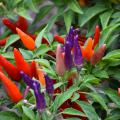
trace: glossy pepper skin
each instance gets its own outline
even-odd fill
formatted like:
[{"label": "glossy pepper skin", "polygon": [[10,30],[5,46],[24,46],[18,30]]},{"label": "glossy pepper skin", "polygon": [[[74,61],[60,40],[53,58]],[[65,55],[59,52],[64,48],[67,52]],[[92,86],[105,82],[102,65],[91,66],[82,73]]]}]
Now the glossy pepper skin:
[{"label": "glossy pepper skin", "polygon": [[0,64],[4,69],[10,77],[12,79],[16,81],[19,81],[21,77],[20,76],[19,69],[18,71],[17,67],[12,64],[5,58],[1,55],[0,56]]},{"label": "glossy pepper skin", "polygon": [[19,88],[15,85],[15,83],[10,80],[6,75],[5,77],[5,73],[4,75],[1,71],[0,74],[0,79],[2,82],[4,86],[7,93],[11,100],[12,101],[16,103],[20,101],[23,97],[20,91],[19,92]]},{"label": "glossy pepper skin", "polygon": [[97,25],[95,29],[94,37],[93,50],[98,43],[100,38],[100,29],[98,25]]},{"label": "glossy pepper skin", "polygon": [[14,49],[14,56],[17,68],[17,69],[20,71],[18,72],[23,71],[27,74],[32,77],[31,71],[31,67],[25,60],[20,52],[20,51],[15,48]]},{"label": "glossy pepper skin", "polygon": [[92,49],[93,43],[93,42],[92,38],[88,38],[88,40],[86,45],[83,49],[81,46],[82,54],[83,58],[84,58],[88,61],[90,61],[92,56],[93,56],[94,50]]},{"label": "glossy pepper skin", "polygon": [[26,48],[30,50],[34,50],[36,48],[35,43],[35,41],[28,35],[18,28],[16,28],[17,32],[20,37],[22,42]]}]

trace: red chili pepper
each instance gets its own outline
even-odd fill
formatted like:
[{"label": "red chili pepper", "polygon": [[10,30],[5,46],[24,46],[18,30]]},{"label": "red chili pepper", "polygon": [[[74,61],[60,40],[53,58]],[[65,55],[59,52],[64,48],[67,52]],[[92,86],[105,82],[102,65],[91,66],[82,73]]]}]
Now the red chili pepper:
[{"label": "red chili pepper", "polygon": [[7,40],[8,40],[8,37],[3,38],[5,39],[0,40],[0,46],[4,46],[5,45]]},{"label": "red chili pepper", "polygon": [[54,37],[55,41],[60,42],[58,43],[64,44],[65,41],[64,38],[58,35],[55,35]]},{"label": "red chili pepper", "polygon": [[26,19],[24,17],[20,16],[19,15],[18,20],[16,23],[16,26],[23,31],[26,32],[28,28],[28,23]]},{"label": "red chili pepper", "polygon": [[16,65],[19,71],[23,71],[24,72],[28,75],[32,77],[31,70],[31,68],[29,64],[25,61],[23,57],[19,51],[19,49],[18,51],[15,47],[14,49],[14,56],[16,63]]},{"label": "red chili pepper", "polygon": [[4,75],[1,71],[0,74],[0,79],[2,82],[8,95],[12,101],[16,103],[17,102],[18,102],[23,98],[21,93],[18,88],[14,83],[15,82],[12,82],[6,75],[5,77],[5,73]]},{"label": "red chili pepper", "polygon": [[3,69],[1,65],[0,67],[0,72],[4,73],[3,72]]},{"label": "red chili pepper", "polygon": [[2,21],[12,32],[16,34],[17,32],[16,31],[16,27],[18,27],[7,18],[4,18]]},{"label": "red chili pepper", "polygon": [[97,44],[98,44],[100,36],[100,29],[98,25],[97,25],[95,29],[94,37],[93,50]]},{"label": "red chili pepper", "polygon": [[32,61],[31,64],[31,73],[32,75],[30,76],[37,78],[35,79],[39,79],[37,72],[36,62],[34,61]]},{"label": "red chili pepper", "polygon": [[30,50],[34,50],[35,48],[35,41],[28,35],[18,28],[16,28],[17,32],[21,39],[21,40],[26,48]]},{"label": "red chili pepper", "polygon": [[1,55],[0,56],[0,64],[5,70],[12,79],[16,81],[19,81],[21,77],[20,76],[19,69],[18,71],[17,67],[12,64],[5,58]]}]

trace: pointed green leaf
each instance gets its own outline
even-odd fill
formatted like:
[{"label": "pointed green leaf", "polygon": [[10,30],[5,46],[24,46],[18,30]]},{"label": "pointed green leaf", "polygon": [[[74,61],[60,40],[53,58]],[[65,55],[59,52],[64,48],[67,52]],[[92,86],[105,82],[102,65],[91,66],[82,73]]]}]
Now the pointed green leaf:
[{"label": "pointed green leaf", "polygon": [[73,17],[73,12],[71,10],[67,11],[64,15],[64,20],[66,27],[67,32],[69,32],[69,28],[70,29]]},{"label": "pointed green leaf", "polygon": [[97,114],[92,106],[92,105],[89,104],[89,103],[82,101],[77,101],[77,103],[82,109],[88,118],[90,120],[99,120],[99,118]]},{"label": "pointed green leaf", "polygon": [[42,31],[41,30],[37,37],[35,41],[36,47],[39,48],[41,44],[42,40],[42,38],[46,30],[47,26],[43,28]]},{"label": "pointed green leaf", "polygon": [[83,14],[83,12],[80,6],[76,0],[71,0],[68,5],[69,5],[69,8],[75,12],[80,13],[78,14]]},{"label": "pointed green leaf", "polygon": [[17,35],[11,35],[8,39],[5,46],[3,50],[5,52],[8,47],[20,39],[21,38]]}]

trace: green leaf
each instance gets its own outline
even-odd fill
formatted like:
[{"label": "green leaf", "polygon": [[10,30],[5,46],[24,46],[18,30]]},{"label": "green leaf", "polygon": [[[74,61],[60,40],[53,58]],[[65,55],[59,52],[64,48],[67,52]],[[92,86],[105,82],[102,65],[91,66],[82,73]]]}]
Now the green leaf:
[{"label": "green leaf", "polygon": [[56,97],[54,102],[53,107],[54,111],[56,111],[58,107],[59,108],[66,100],[70,99],[74,92],[78,90],[78,88],[76,87],[72,87],[70,88],[66,91]]},{"label": "green leaf", "polygon": [[99,67],[95,67],[92,71],[92,73],[95,77],[102,78],[109,78],[107,71]]},{"label": "green leaf", "polygon": [[13,52],[7,52],[0,54],[5,57],[7,59],[14,59],[14,57]]},{"label": "green leaf", "polygon": [[49,19],[49,20],[47,24],[47,32],[49,32],[53,26],[59,15],[58,14],[53,16]]},{"label": "green leaf", "polygon": [[71,99],[72,102],[75,101],[80,98],[80,94],[76,92],[77,93],[74,93],[72,98]]},{"label": "green leaf", "polygon": [[83,12],[80,6],[76,0],[71,0],[68,5],[69,5],[69,8],[75,12],[80,13],[78,14],[83,14]]},{"label": "green leaf", "polygon": [[43,55],[49,51],[51,49],[47,46],[49,45],[43,44],[37,49],[36,50],[34,53],[33,59],[34,58],[40,55]]},{"label": "green leaf", "polygon": [[85,114],[84,113],[77,110],[77,109],[72,108],[68,108],[66,109],[62,112],[63,114],[74,115],[81,116],[85,117]]},{"label": "green leaf", "polygon": [[0,120],[22,120],[20,118],[16,113],[8,111],[0,111]]},{"label": "green leaf", "polygon": [[48,68],[51,68],[50,65],[49,61],[45,59],[34,59],[36,62],[42,66],[44,66]]},{"label": "green leaf", "polygon": [[66,27],[67,32],[69,32],[70,27],[72,22],[73,16],[74,15],[72,11],[70,10],[65,13],[64,14],[64,20]]},{"label": "green leaf", "polygon": [[118,50],[114,50],[110,52],[105,56],[104,55],[103,60],[116,59],[120,59],[120,49],[116,49]]},{"label": "green leaf", "polygon": [[118,114],[117,114],[110,116],[104,120],[119,120],[120,118],[120,113]]},{"label": "green leaf", "polygon": [[51,12],[50,11],[53,7],[53,5],[48,5],[44,6],[40,8],[38,13],[37,13],[35,18],[33,22],[33,24],[35,24],[43,19],[47,14],[47,13]]},{"label": "green leaf", "polygon": [[30,120],[35,120],[35,115],[33,111],[31,109],[24,106],[22,106],[23,112]]},{"label": "green leaf", "polygon": [[107,26],[109,22],[111,16],[113,12],[113,10],[109,10],[100,15],[101,25],[102,23],[102,27],[104,30]]},{"label": "green leaf", "polygon": [[42,31],[41,30],[37,37],[35,41],[36,47],[39,48],[41,44],[42,40],[42,38],[46,30],[47,26],[43,28]]},{"label": "green leaf", "polygon": [[3,50],[5,52],[7,48],[15,42],[19,40],[21,38],[17,35],[11,35],[8,39],[5,46]]},{"label": "green leaf", "polygon": [[106,94],[117,106],[118,107],[120,108],[120,98],[117,91],[110,89],[106,90],[105,91]]},{"label": "green leaf", "polygon": [[104,100],[99,93],[91,93],[87,94],[90,95],[93,99],[99,103],[100,103],[101,106],[107,111],[108,108]]},{"label": "green leaf", "polygon": [[19,49],[22,55],[23,55],[25,59],[32,59],[33,55],[33,52],[28,50],[26,50],[19,48],[21,49]]},{"label": "green leaf", "polygon": [[22,7],[23,8],[19,8],[17,12],[18,15],[22,16],[28,20],[32,21],[32,19],[30,15],[29,16],[29,11]]},{"label": "green leaf", "polygon": [[88,118],[90,120],[99,120],[99,118],[94,109],[95,108],[91,107],[93,106],[88,103],[83,101],[77,101],[77,103],[82,109]]},{"label": "green leaf", "polygon": [[99,47],[103,44],[107,43],[107,40],[108,42],[110,38],[115,29],[118,29],[116,28],[120,27],[120,23],[116,24],[106,27],[102,32],[101,35],[99,42]]},{"label": "green leaf", "polygon": [[85,14],[81,15],[81,19],[79,19],[80,21],[80,26],[82,27],[83,26],[91,19],[95,16],[99,14],[107,9],[104,5],[95,5],[95,6],[85,9],[84,13]]},{"label": "green leaf", "polygon": [[45,33],[44,36],[45,39],[47,40],[50,45],[51,45],[51,44],[53,41],[53,35],[50,33]]}]

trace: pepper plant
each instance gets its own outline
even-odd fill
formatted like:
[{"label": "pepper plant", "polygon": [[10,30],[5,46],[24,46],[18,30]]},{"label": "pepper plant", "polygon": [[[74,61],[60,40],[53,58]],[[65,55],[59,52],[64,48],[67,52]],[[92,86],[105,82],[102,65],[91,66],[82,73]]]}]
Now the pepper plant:
[{"label": "pepper plant", "polygon": [[[108,22],[112,20],[110,16],[115,12],[109,12],[109,10],[119,5],[111,0],[107,3],[104,1],[99,2],[94,1],[90,2],[86,0],[70,1],[65,0],[62,2],[58,0],[53,0],[52,2],[57,8],[59,13],[51,17],[51,19],[38,29],[34,31],[34,27],[41,18],[38,13],[31,25],[24,16],[18,16],[16,20],[13,21],[7,17],[2,19],[3,24],[7,27],[1,37],[0,44],[0,108],[0,119],[9,120],[7,119],[24,120],[94,120],[119,120],[120,116],[120,87],[119,80],[120,76],[119,73],[120,49],[111,48],[113,42],[115,34],[117,39],[119,27],[119,22],[112,24]],[[66,28],[66,31],[64,27],[58,28],[58,34],[54,34],[50,32],[53,25],[56,20],[61,20],[63,15]],[[45,6],[40,10],[44,10],[43,15],[44,17],[52,8],[50,6]],[[111,14],[106,23],[103,19],[107,13]],[[92,20],[98,20],[94,26]],[[97,15],[100,15],[100,20],[99,22]]]}]

